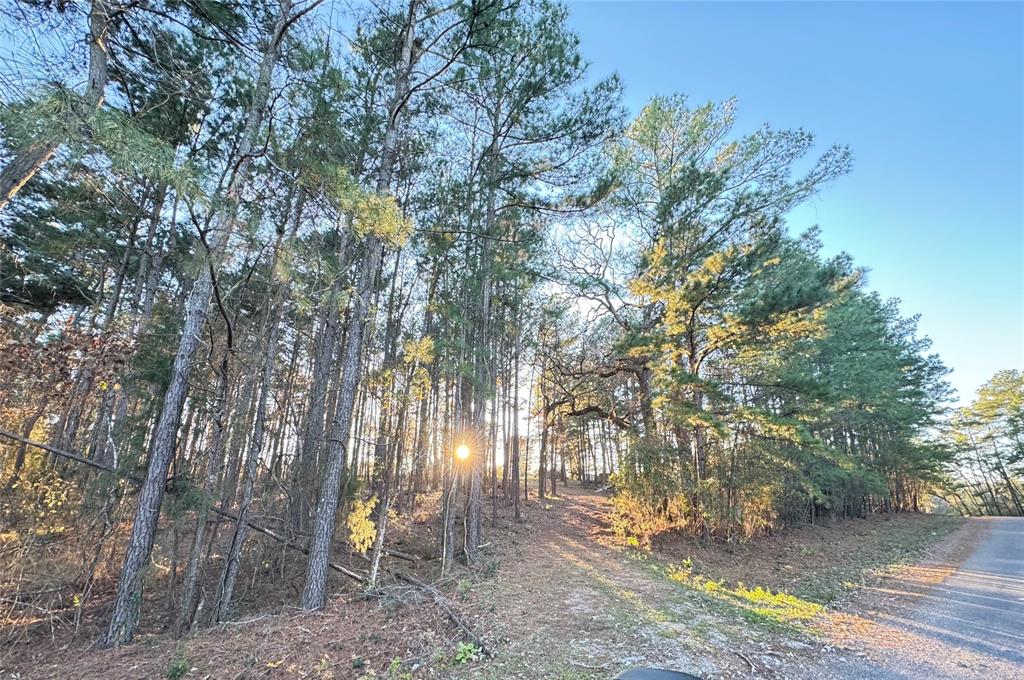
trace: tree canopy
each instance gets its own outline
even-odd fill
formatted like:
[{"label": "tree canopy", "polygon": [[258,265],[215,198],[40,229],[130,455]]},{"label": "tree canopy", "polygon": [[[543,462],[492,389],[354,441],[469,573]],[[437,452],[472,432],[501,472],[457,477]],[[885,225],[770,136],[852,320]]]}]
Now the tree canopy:
[{"label": "tree canopy", "polygon": [[[548,0],[400,0],[344,9],[315,0],[262,0],[252,3],[92,0],[86,3],[25,2],[2,16],[6,27],[38,32],[52,25],[73,26],[78,42],[46,44],[0,111],[0,473],[6,520],[45,523],[72,512],[89,530],[78,536],[89,577],[109,572],[118,583],[104,646],[131,642],[144,616],[153,550],[174,552],[167,590],[176,633],[232,618],[242,565],[268,584],[293,573],[303,609],[323,608],[334,572],[374,589],[390,554],[389,518],[427,507],[436,530],[439,571],[478,561],[490,521],[572,478],[615,491],[616,524],[626,540],[642,545],[663,530],[736,540],[827,517],[925,509],[936,493],[965,514],[1022,510],[1024,382],[1019,371],[999,372],[970,405],[948,420],[947,370],[897,303],[867,288],[865,270],[848,255],[824,256],[817,226],[793,223],[791,210],[852,171],[852,152],[844,146],[821,146],[805,129],[736,131],[736,101],[693,103],[682,93],[656,97],[628,121],[618,77],[592,73],[562,4]],[[367,557],[359,573],[338,564],[338,554]],[[299,557],[260,552],[266,540],[284,545]],[[56,80],[47,64],[68,64]]]}]

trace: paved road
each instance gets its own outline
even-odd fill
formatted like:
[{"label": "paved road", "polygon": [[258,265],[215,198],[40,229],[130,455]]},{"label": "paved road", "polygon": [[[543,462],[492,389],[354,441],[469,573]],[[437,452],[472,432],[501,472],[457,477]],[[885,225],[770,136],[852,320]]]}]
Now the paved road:
[{"label": "paved road", "polygon": [[1024,678],[1024,518],[994,518],[989,521],[987,535],[960,569],[944,583],[933,589],[919,608],[917,620],[923,632],[956,647],[965,648],[989,657],[1016,665],[1019,677]]},{"label": "paved road", "polygon": [[[835,673],[835,677],[858,678],[942,678],[1000,680],[1024,680],[1024,518],[987,518],[972,520],[968,530],[984,532],[976,548],[953,575],[904,608],[875,614],[875,645],[882,646],[883,638],[900,641],[896,650],[871,655],[874,663],[851,662]],[[866,646],[870,651],[873,641],[867,639]]]}]

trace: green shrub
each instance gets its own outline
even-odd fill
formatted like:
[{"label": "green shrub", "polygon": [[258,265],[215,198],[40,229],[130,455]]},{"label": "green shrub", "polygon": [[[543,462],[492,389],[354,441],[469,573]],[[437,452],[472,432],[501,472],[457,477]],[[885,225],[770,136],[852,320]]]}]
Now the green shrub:
[{"label": "green shrub", "polygon": [[476,644],[469,642],[461,642],[457,647],[455,655],[455,662],[459,664],[465,664],[477,660],[480,656],[482,651]]},{"label": "green shrub", "polygon": [[179,680],[185,676],[190,670],[190,665],[187,658],[183,654],[179,654],[171,662],[166,672],[166,677],[170,680]]}]

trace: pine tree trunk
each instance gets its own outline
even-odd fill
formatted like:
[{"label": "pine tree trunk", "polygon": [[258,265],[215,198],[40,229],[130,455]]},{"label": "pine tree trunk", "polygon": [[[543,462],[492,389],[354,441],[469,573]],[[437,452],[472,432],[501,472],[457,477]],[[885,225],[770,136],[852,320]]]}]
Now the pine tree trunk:
[{"label": "pine tree trunk", "polygon": [[324,432],[324,415],[326,410],[328,392],[338,339],[339,316],[338,309],[341,281],[339,276],[333,283],[326,302],[321,308],[313,348],[313,373],[310,386],[309,403],[304,420],[302,437],[297,454],[292,480],[289,513],[293,530],[303,531],[310,513],[309,509],[314,483],[314,472],[318,455],[320,442]]},{"label": "pine tree trunk", "polygon": [[[263,452],[268,421],[267,410],[274,372],[281,324],[284,316],[286,285],[279,277],[278,266],[285,230],[289,217],[287,213],[278,226],[278,235],[270,262],[272,297],[267,309],[269,332],[262,361],[262,370],[252,434],[246,460],[246,471],[242,499],[237,512],[237,519],[231,545],[222,572],[216,618],[219,623],[229,618],[231,600],[241,558],[241,551],[248,533],[250,508],[258,475],[258,464]],[[304,192],[295,205],[291,229],[287,237],[289,242],[294,239],[298,230],[305,201]],[[292,196],[288,197],[287,205],[291,205]]]},{"label": "pine tree trunk", "polygon": [[229,364],[230,348],[226,348],[218,370],[218,379],[212,423],[212,431],[207,448],[206,467],[204,478],[204,498],[197,514],[194,534],[184,577],[180,603],[175,626],[175,637],[180,637],[188,631],[193,622],[196,604],[195,593],[199,567],[202,555],[210,506],[214,502],[217,473],[222,456],[222,445],[225,431],[229,377]]},{"label": "pine tree trunk", "polygon": [[[63,124],[70,129],[91,118],[103,103],[108,76],[108,63],[107,40],[110,22],[110,13],[105,0],[93,0],[90,7],[89,20],[89,68],[88,83],[79,105],[72,105]],[[31,143],[20,149],[0,172],[0,213],[4,210],[13,198],[41,169],[53,157],[59,146],[59,141],[50,140]]]},{"label": "pine tree trunk", "polygon": [[[301,605],[305,610],[320,609],[326,604],[328,566],[332,544],[346,452],[359,377],[369,303],[382,260],[382,244],[371,234],[365,239],[363,256],[357,267],[357,281],[348,332],[342,351],[342,379],[339,387],[338,400],[328,436],[326,462],[315,518]],[[397,156],[399,120],[406,104],[413,61],[413,48],[418,0],[410,1],[394,95],[391,102],[379,169],[376,190],[382,194],[389,190]]]},{"label": "pine tree trunk", "polygon": [[[417,441],[413,461],[413,479],[412,490],[414,495],[424,491],[424,471],[427,463],[430,425],[428,419],[431,394],[436,397],[437,366],[439,362],[433,361],[430,366],[429,372],[430,380],[430,391],[420,399],[418,406],[417,425]],[[423,338],[432,337],[434,330],[434,301],[438,280],[440,276],[440,269],[435,262],[427,296],[423,324]]]},{"label": "pine tree trunk", "polygon": [[[381,407],[378,417],[378,426],[373,452],[373,462],[371,488],[371,493],[381,500],[374,508],[373,516],[376,523],[380,526],[381,512],[385,504],[384,499],[393,481],[391,477],[391,467],[388,461],[388,455],[391,450],[390,441],[392,437],[391,429],[395,421],[394,414]],[[384,353],[382,361],[382,368],[387,369],[393,365],[397,355],[397,344],[401,320],[400,313],[396,307],[400,253],[395,256],[395,262],[391,277],[391,284],[386,309],[385,331],[383,341]],[[397,377],[386,389],[390,394],[392,404],[396,395]]]},{"label": "pine tree trunk", "polygon": [[199,336],[205,319],[205,309],[212,291],[212,282],[208,269],[204,268],[188,300],[186,321],[172,371],[172,376],[164,398],[164,405],[152,440],[149,464],[145,481],[140,491],[137,510],[118,583],[118,590],[109,628],[100,646],[109,647],[131,642],[137,626],[142,594],[143,569],[148,561],[154,540],[168,471],[173,457],[178,428],[185,400],[192,358],[200,342]]},{"label": "pine tree trunk", "polygon": [[[496,216],[496,177],[498,158],[497,139],[493,138],[488,151],[487,194],[483,236],[480,240],[480,267],[482,271],[481,294],[476,342],[478,353],[475,360],[475,387],[473,409],[473,429],[478,441],[483,444],[489,440],[485,433],[486,387],[492,384],[492,353],[490,333],[490,318],[492,301],[491,252],[490,238]],[[479,449],[471,459],[470,485],[467,512],[466,542],[467,559],[475,560],[481,541],[481,525],[483,478],[486,453],[483,447]],[[492,120],[492,128],[497,135],[497,122]]]},{"label": "pine tree trunk", "polygon": [[549,434],[548,417],[546,409],[547,403],[545,399],[544,408],[541,415],[542,420],[541,427],[541,436],[538,473],[538,495],[543,500],[546,496],[545,481],[546,483],[548,455],[547,451]]},{"label": "pine tree trunk", "polygon": [[137,627],[141,603],[144,569],[149,560],[158,523],[167,473],[174,455],[177,433],[187,393],[193,358],[198,348],[213,289],[213,273],[226,246],[252,160],[252,151],[256,137],[263,123],[264,113],[269,99],[272,73],[291,11],[291,0],[280,0],[280,14],[263,56],[253,98],[248,109],[246,123],[236,156],[238,160],[226,194],[226,200],[215,218],[209,266],[203,267],[187,301],[184,326],[158,422],[152,438],[147,474],[139,494],[138,505],[117,587],[117,593],[109,627],[100,642],[103,647],[117,646],[131,641]]},{"label": "pine tree trunk", "polygon": [[327,439],[326,462],[315,517],[305,584],[301,604],[304,609],[320,609],[326,604],[326,582],[343,472],[346,464],[346,451],[360,371],[362,348],[364,338],[369,299],[381,257],[381,245],[371,236],[366,244],[371,251],[364,260],[352,309],[351,323],[342,352],[342,377],[339,387],[338,402]]},{"label": "pine tree trunk", "polygon": [[519,493],[520,486],[519,477],[520,455],[519,416],[519,371],[520,349],[518,332],[514,342],[514,363],[512,397],[513,402],[512,413],[512,457],[510,475],[511,473],[511,492],[513,499],[515,520],[519,521],[521,517],[521,511]]},{"label": "pine tree trunk", "polygon": [[247,535],[249,515],[258,471],[258,463],[262,453],[265,437],[267,404],[273,376],[280,322],[279,299],[273,303],[270,312],[272,316],[270,334],[267,341],[252,436],[249,443],[242,497],[237,513],[238,518],[236,522],[231,545],[222,572],[219,601],[216,616],[218,623],[228,620],[231,600],[241,558],[241,550]]}]

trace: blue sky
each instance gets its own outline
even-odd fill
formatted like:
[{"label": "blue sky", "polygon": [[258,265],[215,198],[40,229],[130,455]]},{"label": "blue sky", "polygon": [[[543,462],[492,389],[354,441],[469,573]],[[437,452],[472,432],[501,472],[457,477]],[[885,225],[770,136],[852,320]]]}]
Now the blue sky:
[{"label": "blue sky", "polygon": [[854,171],[794,213],[789,223],[795,232],[819,224],[827,253],[846,251],[869,270],[868,285],[887,297],[899,297],[904,314],[921,314],[919,329],[934,340],[933,348],[953,370],[950,380],[963,402],[999,368],[1024,368],[1024,49],[1024,3],[906,3],[570,2],[570,26],[579,34],[594,77],[618,71],[626,87],[626,104],[635,114],[652,95],[683,91],[694,103],[738,97],[737,132],[747,133],[766,121],[775,127],[803,127],[815,133],[822,148],[834,142],[850,145],[855,157]]}]

